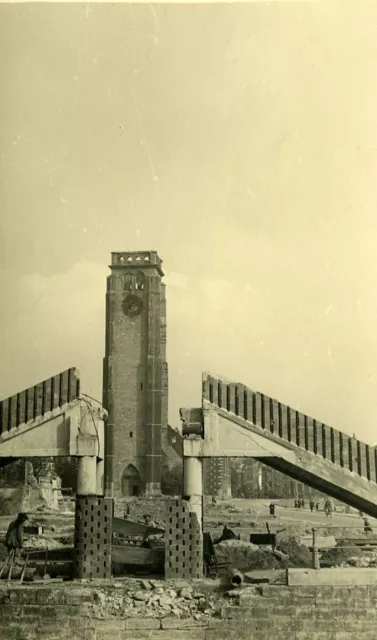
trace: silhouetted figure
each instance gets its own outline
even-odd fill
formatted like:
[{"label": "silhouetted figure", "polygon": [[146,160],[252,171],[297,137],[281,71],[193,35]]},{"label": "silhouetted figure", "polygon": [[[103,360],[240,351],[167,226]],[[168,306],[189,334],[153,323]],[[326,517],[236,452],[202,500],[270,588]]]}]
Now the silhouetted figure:
[{"label": "silhouetted figure", "polygon": [[309,505],[310,507],[310,511],[313,512],[314,508],[314,501],[310,501]]},{"label": "silhouetted figure", "polygon": [[272,517],[275,517],[275,504],[271,503],[269,506],[269,512]]},{"label": "silhouetted figure", "polygon": [[298,507],[298,500],[296,499],[294,503],[294,506],[296,510]]},{"label": "silhouetted figure", "polygon": [[364,518],[364,533],[371,532],[372,532],[372,529],[369,522],[367,518]]},{"label": "silhouetted figure", "polygon": [[315,505],[316,511],[319,511],[319,504],[318,501]]},{"label": "silhouetted figure", "polygon": [[324,508],[326,516],[330,516],[332,513],[332,504],[330,500],[328,499],[327,499],[324,504]]},{"label": "silhouetted figure", "polygon": [[19,513],[16,520],[12,521],[9,526],[5,538],[5,545],[9,553],[13,550],[17,556],[23,547],[23,531],[24,523],[28,520],[28,516],[24,513]]}]

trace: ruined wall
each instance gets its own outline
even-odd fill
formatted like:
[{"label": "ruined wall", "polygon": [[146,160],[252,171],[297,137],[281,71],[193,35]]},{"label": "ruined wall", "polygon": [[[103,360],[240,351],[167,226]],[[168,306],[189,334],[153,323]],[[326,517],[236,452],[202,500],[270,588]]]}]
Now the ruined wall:
[{"label": "ruined wall", "polygon": [[[245,594],[226,601],[219,598],[210,608],[210,612],[178,617],[169,603],[174,592],[176,600],[184,600],[188,596],[187,602],[204,601],[208,606],[208,598],[198,593],[197,598],[182,585],[166,585],[161,594],[146,590],[137,591],[132,598],[127,591],[127,584],[85,587],[76,585],[54,586],[0,586],[0,636],[2,640],[138,640],[145,638],[153,640],[274,640],[375,640],[377,616],[377,586],[327,587],[274,587],[268,586],[251,589]],[[157,614],[149,601],[154,597],[164,601]],[[205,584],[199,583],[197,590],[205,591]],[[195,612],[201,608],[193,603]]]}]

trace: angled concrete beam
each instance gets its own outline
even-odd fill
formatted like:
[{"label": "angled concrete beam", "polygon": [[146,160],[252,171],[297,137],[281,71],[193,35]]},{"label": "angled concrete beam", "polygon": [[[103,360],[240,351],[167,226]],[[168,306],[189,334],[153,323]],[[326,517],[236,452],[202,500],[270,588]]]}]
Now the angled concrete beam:
[{"label": "angled concrete beam", "polygon": [[96,410],[92,406],[77,399],[72,402],[47,413],[33,421],[23,424],[3,433],[0,438],[0,458],[54,457],[61,456],[93,456],[100,460],[104,458],[104,420],[107,414],[102,410]]}]

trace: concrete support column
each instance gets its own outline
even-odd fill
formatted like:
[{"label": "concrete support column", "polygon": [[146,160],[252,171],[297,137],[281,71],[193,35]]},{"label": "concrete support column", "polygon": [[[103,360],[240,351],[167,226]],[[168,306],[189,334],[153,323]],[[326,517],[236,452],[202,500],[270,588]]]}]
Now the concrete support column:
[{"label": "concrete support column", "polygon": [[184,497],[189,500],[189,503],[192,509],[196,514],[201,531],[203,531],[203,463],[201,458],[188,457],[184,457],[183,462],[183,477]]},{"label": "concrete support column", "polygon": [[77,495],[82,496],[97,495],[97,458],[94,456],[83,456],[79,458],[77,477]]},{"label": "concrete support column", "polygon": [[104,460],[97,460],[96,467],[96,492],[98,496],[104,496]]}]

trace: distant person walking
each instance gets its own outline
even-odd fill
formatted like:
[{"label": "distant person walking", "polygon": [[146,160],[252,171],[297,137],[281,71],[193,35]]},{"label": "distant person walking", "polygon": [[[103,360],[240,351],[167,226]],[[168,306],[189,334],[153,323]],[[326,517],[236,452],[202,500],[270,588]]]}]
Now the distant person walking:
[{"label": "distant person walking", "polygon": [[371,527],[369,522],[367,518],[364,518],[364,533],[372,532],[372,527]]},{"label": "distant person walking", "polygon": [[311,500],[309,504],[310,508],[310,511],[313,512],[314,508],[314,501]]},{"label": "distant person walking", "polygon": [[325,513],[327,517],[331,515],[332,513],[332,505],[331,500],[327,499],[325,502],[324,507]]}]

